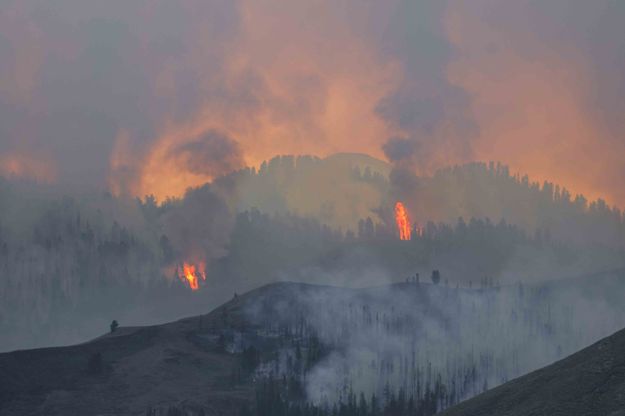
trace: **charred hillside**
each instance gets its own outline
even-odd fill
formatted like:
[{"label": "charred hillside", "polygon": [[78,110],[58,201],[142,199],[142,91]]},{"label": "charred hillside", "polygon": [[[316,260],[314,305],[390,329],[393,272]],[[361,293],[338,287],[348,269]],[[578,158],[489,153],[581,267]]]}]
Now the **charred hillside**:
[{"label": "charred hillside", "polygon": [[616,416],[625,415],[625,329],[604,339],[581,351],[551,365],[514,380],[442,412],[440,416],[525,416],[540,415],[565,416]]},{"label": "charred hillside", "polygon": [[[0,415],[177,415],[282,415],[385,414],[428,416],[570,354],[624,325],[623,303],[606,295],[622,290],[623,274],[616,273],[575,281],[575,290],[567,282],[538,286],[483,287],[464,289],[418,280],[416,276],[405,283],[359,289],[291,283],[270,284],[237,297],[207,314],[152,327],[125,327],[81,345],[0,353]],[[581,292],[587,293],[589,303],[607,313],[598,317],[578,304],[578,313],[564,307]]]}]

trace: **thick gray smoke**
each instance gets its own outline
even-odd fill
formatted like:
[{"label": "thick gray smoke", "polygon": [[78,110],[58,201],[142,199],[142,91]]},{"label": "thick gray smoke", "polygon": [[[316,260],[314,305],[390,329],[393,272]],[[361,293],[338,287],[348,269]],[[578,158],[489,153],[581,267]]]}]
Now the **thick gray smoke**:
[{"label": "thick gray smoke", "polygon": [[183,199],[172,203],[172,205],[162,217],[163,231],[172,245],[175,258],[179,261],[205,261],[209,263],[213,260],[223,256],[227,253],[226,249],[232,230],[234,217],[227,205],[219,195],[207,185],[200,188],[189,190]]},{"label": "thick gray smoke", "polygon": [[392,392],[422,398],[427,390],[443,389],[445,400],[435,405],[440,409],[560,359],[622,328],[625,324],[625,310],[621,296],[613,296],[625,289],[625,274],[621,271],[587,276],[579,279],[534,285],[517,284],[495,288],[484,282],[481,287],[460,288],[413,281],[403,284],[356,290],[292,285],[268,291],[249,306],[248,319],[255,322],[295,328],[294,337],[277,356],[278,364],[272,361],[258,368],[259,375],[278,377],[293,375],[297,345],[307,348],[306,335],[300,336],[297,328],[306,327],[305,333],[317,336],[326,348],[327,354],[304,374],[307,398],[317,404],[346,402],[350,394],[364,393],[367,398],[374,394],[383,401]]},{"label": "thick gray smoke", "polygon": [[[4,0],[0,20],[0,171],[84,186],[106,187],[110,180],[123,190],[146,174],[143,170],[163,138],[174,136],[172,148],[192,149],[184,145],[206,140],[213,156],[204,160],[216,161],[212,130],[224,131],[240,145],[240,155],[229,163],[209,167],[191,160],[190,171],[213,172],[238,166],[243,156],[254,164],[277,153],[359,151],[381,155],[380,146],[391,136],[419,145],[417,168],[423,171],[476,158],[515,162],[531,174],[553,173],[551,180],[581,182],[585,189],[610,194],[613,201],[621,201],[622,160],[610,154],[621,154],[625,82],[620,64],[624,61],[623,4],[616,1],[557,0],[546,4],[522,0],[512,5],[480,1],[468,9],[461,1],[408,1],[319,3],[310,8],[294,3],[285,8],[279,1],[150,1],[93,3],[76,1]],[[541,101],[557,131],[545,138],[533,117],[499,125],[501,103],[510,104],[505,113],[530,114],[531,104]],[[580,153],[552,152],[547,167],[535,158],[515,159],[523,150],[561,137],[576,145],[553,148],[584,150]],[[569,97],[566,86],[551,82],[562,70],[575,80],[576,96]],[[581,177],[570,174],[571,157],[595,173]],[[514,86],[527,73],[540,82],[516,92]],[[586,128],[571,124],[570,106],[580,110]],[[150,193],[157,184],[130,187],[132,192]],[[559,102],[540,100],[544,89]],[[534,96],[533,100],[514,100],[520,92]],[[183,193],[185,184],[162,192]],[[480,74],[494,83],[482,86]],[[566,137],[580,129],[583,136]],[[118,153],[125,154],[125,161],[117,160]],[[526,68],[524,62],[535,63],[536,67]],[[602,169],[593,169],[601,159]]]},{"label": "thick gray smoke", "polygon": [[214,177],[240,169],[244,166],[242,151],[238,143],[227,136],[215,130],[212,130],[192,141],[180,145],[171,150],[172,157],[180,160],[181,164],[188,168],[190,172],[195,173],[203,174]]},{"label": "thick gray smoke", "polygon": [[417,141],[406,138],[398,137],[392,137],[382,147],[386,157],[393,163],[412,162],[417,158],[421,146]]}]

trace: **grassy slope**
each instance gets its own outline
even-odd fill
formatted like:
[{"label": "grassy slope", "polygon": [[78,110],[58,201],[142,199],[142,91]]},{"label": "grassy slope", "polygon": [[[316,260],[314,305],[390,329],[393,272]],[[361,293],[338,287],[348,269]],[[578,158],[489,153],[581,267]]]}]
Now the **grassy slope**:
[{"label": "grassy slope", "polygon": [[[19,351],[0,354],[0,415],[82,415],[145,414],[148,405],[155,407],[177,405],[191,410],[202,407],[212,409],[214,414],[237,414],[241,404],[253,400],[253,389],[248,383],[232,384],[232,374],[238,366],[237,356],[207,348],[194,340],[193,334],[210,334],[213,329],[225,324],[235,326],[241,324],[234,319],[228,319],[223,310],[236,309],[237,301],[232,301],[209,314],[159,326],[136,328],[119,328],[116,332],[76,346]],[[89,359],[95,353],[102,353],[103,370],[95,374],[89,371]]]}]

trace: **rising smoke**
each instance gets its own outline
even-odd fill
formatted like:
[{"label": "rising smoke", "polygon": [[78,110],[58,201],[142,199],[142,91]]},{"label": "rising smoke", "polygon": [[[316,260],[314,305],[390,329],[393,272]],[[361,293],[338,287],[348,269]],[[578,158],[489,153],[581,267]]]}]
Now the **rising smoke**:
[{"label": "rising smoke", "polygon": [[[291,284],[261,291],[246,305],[247,319],[266,328],[282,328],[283,332],[291,331],[293,339],[286,343],[275,358],[258,369],[259,376],[280,378],[301,377],[305,385],[307,399],[319,405],[348,402],[350,394],[361,395],[368,399],[375,395],[383,403],[391,395],[401,392],[422,401],[435,391],[438,397],[435,407],[441,409],[564,357],[620,329],[625,323],[625,311],[621,301],[610,293],[623,290],[623,270],[574,280],[534,285],[519,284],[492,287],[488,281],[470,289],[415,280],[398,285],[356,290]],[[312,336],[318,338],[326,352],[320,360],[302,374],[296,356],[310,353],[310,343],[305,340]]]},{"label": "rising smoke", "polygon": [[[555,180],[594,198],[602,195],[612,203],[623,203],[620,184],[623,175],[622,152],[623,74],[618,69],[625,58],[621,20],[624,6],[613,1],[592,2],[559,0],[545,5],[523,0],[512,5],[481,1],[469,7],[458,1],[415,2],[398,0],[381,4],[354,2],[283,5],[277,1],[155,2],[137,2],[130,6],[114,2],[96,6],[71,0],[51,2],[6,1],[0,15],[3,32],[0,38],[0,172],[79,186],[97,186],[141,196],[154,193],[159,199],[184,193],[187,187],[199,185],[240,164],[256,165],[277,153],[310,153],[323,156],[339,151],[360,151],[383,157],[381,146],[391,137],[398,137],[417,149],[414,167],[422,175],[447,164],[478,160],[500,160],[540,180]],[[211,132],[216,131],[239,144],[239,156],[224,165],[205,158],[199,171],[195,163],[185,166],[178,151],[203,138],[213,147]],[[518,25],[519,16],[524,16],[529,25]]]}]

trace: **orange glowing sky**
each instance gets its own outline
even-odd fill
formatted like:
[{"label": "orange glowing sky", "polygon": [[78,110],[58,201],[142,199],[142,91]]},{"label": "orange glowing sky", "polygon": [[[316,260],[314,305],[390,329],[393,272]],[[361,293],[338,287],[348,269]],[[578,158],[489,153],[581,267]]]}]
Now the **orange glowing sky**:
[{"label": "orange glowing sky", "polygon": [[625,139],[623,135],[625,104],[625,53],[624,6],[610,1],[555,0],[544,6],[528,0],[505,4],[491,0],[426,2],[420,4],[410,1],[281,2],[276,0],[198,1],[138,1],[123,7],[114,3],[92,5],[66,0],[50,3],[34,0],[10,1],[0,12],[0,93],[0,174],[30,176],[39,180],[108,186],[116,194],[169,196],[182,194],[187,187],[202,184],[217,175],[247,165],[255,165],[277,154],[312,154],[324,156],[337,152],[361,152],[385,159],[384,144],[392,137],[406,138],[416,146],[414,169],[423,174],[442,166],[476,160],[498,160],[535,179],[555,181],[576,192],[625,206]]}]

